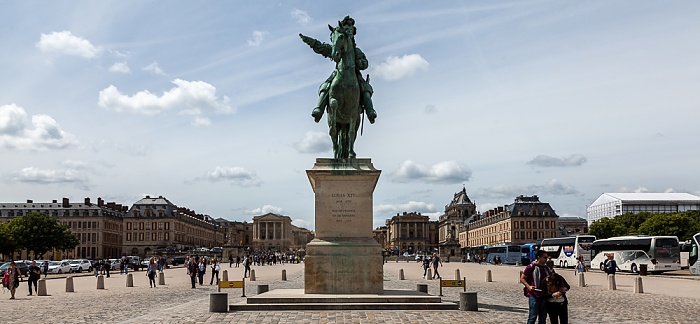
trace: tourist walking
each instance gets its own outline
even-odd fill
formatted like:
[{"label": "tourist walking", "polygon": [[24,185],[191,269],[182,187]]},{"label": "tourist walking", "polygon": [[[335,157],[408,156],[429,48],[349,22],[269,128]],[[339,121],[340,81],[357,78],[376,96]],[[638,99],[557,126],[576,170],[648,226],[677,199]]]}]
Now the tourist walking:
[{"label": "tourist walking", "polygon": [[218,286],[219,280],[219,276],[220,266],[218,261],[215,257],[212,261],[211,266],[212,270],[212,274],[210,282],[210,285],[214,284],[213,283],[214,278],[216,277],[216,282]]},{"label": "tourist walking", "polygon": [[41,274],[41,272],[40,268],[36,265],[36,261],[32,261],[30,266],[28,268],[28,280],[29,296],[33,295],[32,294],[32,285],[34,285],[34,290],[37,294],[38,296],[38,287],[37,283],[40,278]]},{"label": "tourist walking", "polygon": [[3,279],[3,283],[5,287],[9,289],[11,293],[10,299],[15,299],[16,288],[19,287],[19,284],[22,280],[21,274],[14,261],[11,261],[9,269],[6,272]]},{"label": "tourist walking", "polygon": [[575,273],[578,275],[580,273],[586,272],[586,267],[585,262],[583,256],[579,256],[578,259],[578,261],[575,267]]},{"label": "tourist walking", "polygon": [[200,257],[199,260],[199,262],[197,266],[197,273],[199,281],[199,286],[203,285],[203,278],[206,272],[206,262],[204,258],[205,257]]},{"label": "tourist walking", "polygon": [[186,263],[187,269],[187,274],[190,276],[191,280],[191,287],[192,289],[196,288],[197,265],[194,259],[188,256],[188,259]]},{"label": "tourist walking", "polygon": [[605,273],[609,275],[612,274],[613,276],[616,274],[616,270],[620,270],[614,258],[614,253],[611,253],[607,254],[608,259],[605,261],[604,265],[605,269]]},{"label": "tourist walking", "polygon": [[246,278],[250,275],[251,265],[252,260],[251,262],[250,256],[246,256],[243,261],[244,267],[244,278]]},{"label": "tourist walking", "polygon": [[427,273],[427,271],[430,267],[430,260],[431,260],[426,254],[422,259],[422,266],[424,270],[423,279],[426,279]]},{"label": "tourist walking", "polygon": [[432,258],[431,260],[434,272],[432,279],[433,278],[434,280],[437,275],[438,279],[441,279],[441,277],[438,271],[438,265],[441,266],[443,266],[442,262],[437,254],[438,253],[434,253]]},{"label": "tourist walking", "polygon": [[546,299],[545,308],[550,319],[551,324],[568,324],[568,300],[566,297],[566,293],[570,288],[570,286],[562,276],[556,273],[552,273],[546,280],[547,293],[545,297]]},{"label": "tourist walking", "polygon": [[149,262],[146,275],[149,279],[149,285],[151,288],[156,287],[156,284],[155,279],[157,266],[155,262],[154,257],[152,257],[149,261]]},{"label": "tourist walking", "polygon": [[42,266],[44,275],[45,277],[45,279],[48,273],[49,263],[48,261],[44,261]]},{"label": "tourist walking", "polygon": [[165,257],[161,255],[159,259],[158,260],[158,271],[162,273],[166,265],[166,261]]},{"label": "tourist walking", "polygon": [[546,266],[547,258],[546,252],[542,250],[537,250],[535,261],[526,266],[521,276],[520,281],[525,287],[524,293],[528,298],[528,324],[535,324],[536,320],[538,324],[545,324],[547,313],[545,305],[545,297],[546,278],[553,273],[550,268]]}]

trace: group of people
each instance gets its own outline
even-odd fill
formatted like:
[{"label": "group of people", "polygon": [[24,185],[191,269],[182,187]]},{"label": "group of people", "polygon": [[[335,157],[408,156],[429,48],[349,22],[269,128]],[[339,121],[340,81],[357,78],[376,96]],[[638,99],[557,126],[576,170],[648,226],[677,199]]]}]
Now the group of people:
[{"label": "group of people", "polygon": [[210,285],[213,285],[215,279],[218,286],[219,280],[219,273],[221,268],[218,260],[215,256],[213,259],[209,260],[207,258],[198,256],[187,256],[185,262],[185,267],[187,270],[187,275],[189,275],[191,279],[191,287],[192,289],[196,288],[196,284],[198,280],[200,287],[204,282],[204,277],[207,271],[207,267],[211,268],[212,276],[211,275]]},{"label": "group of people", "polygon": [[[2,285],[10,291],[11,295],[10,299],[15,299],[16,290],[19,286],[23,278],[20,269],[16,265],[16,264],[13,260],[8,268],[3,277]],[[28,266],[28,289],[29,293],[28,296],[32,296],[33,292],[38,294],[38,280],[40,279],[42,270],[38,265],[37,267],[36,261],[32,261],[30,266]],[[32,291],[32,285],[35,288]]]},{"label": "group of people", "polygon": [[423,279],[426,279],[428,269],[432,266],[433,270],[432,278],[433,280],[437,276],[438,279],[442,279],[438,271],[438,266],[442,266],[443,265],[441,260],[437,253],[433,253],[432,257],[424,256],[422,260],[422,266],[424,270]]}]

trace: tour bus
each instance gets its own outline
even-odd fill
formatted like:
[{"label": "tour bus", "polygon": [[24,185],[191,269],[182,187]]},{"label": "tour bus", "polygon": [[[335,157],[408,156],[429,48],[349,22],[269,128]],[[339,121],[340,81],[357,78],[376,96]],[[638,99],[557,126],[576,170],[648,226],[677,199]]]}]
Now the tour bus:
[{"label": "tour bus", "polygon": [[679,241],[676,236],[623,236],[597,240],[592,245],[592,255],[594,256],[591,262],[591,268],[595,267],[604,270],[604,264],[608,254],[613,254],[618,267],[622,270],[636,273],[640,270],[640,265],[646,265],[649,272],[656,273],[660,273],[666,271],[680,270],[680,250]]},{"label": "tour bus", "polygon": [[485,255],[485,251],[487,246],[481,245],[483,246],[472,247],[468,247],[462,248],[462,254],[466,256],[466,261],[469,262],[479,262],[480,258]]},{"label": "tour bus", "polygon": [[530,264],[535,259],[536,253],[539,248],[539,245],[535,243],[529,243],[521,245],[521,257],[520,264],[525,266]]},{"label": "tour bus", "polygon": [[700,246],[700,233],[697,233],[692,237],[691,242],[691,250],[689,254],[688,264],[691,274],[696,275],[700,275],[700,262],[698,262],[698,249]]},{"label": "tour bus", "polygon": [[562,268],[573,267],[578,263],[577,259],[579,256],[583,256],[586,266],[590,266],[591,256],[591,246],[597,237],[590,235],[581,235],[577,236],[557,238],[546,238],[542,240],[539,248],[547,253],[554,263],[554,265]]},{"label": "tour bus", "polygon": [[520,246],[516,245],[497,245],[495,246],[490,246],[486,248],[487,259],[485,260],[489,263],[495,263],[496,256],[499,256],[502,263],[515,265],[520,259],[521,251]]}]

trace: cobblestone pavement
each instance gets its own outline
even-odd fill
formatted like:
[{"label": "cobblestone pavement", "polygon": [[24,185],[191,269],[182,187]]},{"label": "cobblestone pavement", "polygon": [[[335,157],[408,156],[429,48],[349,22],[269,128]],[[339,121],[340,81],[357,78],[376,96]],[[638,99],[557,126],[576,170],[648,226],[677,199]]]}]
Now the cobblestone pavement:
[{"label": "cobblestone pavement", "polygon": [[[487,323],[523,323],[527,315],[527,301],[517,280],[521,267],[447,263],[440,270],[442,277],[453,279],[455,269],[460,269],[462,275],[467,277],[467,290],[478,292],[479,312],[443,311],[280,311],[217,313],[209,313],[209,293],[215,291],[214,286],[208,286],[210,276],[205,277],[205,285],[192,289],[183,268],[165,270],[166,285],[150,289],[144,272],[133,273],[135,287],[126,288],[126,275],[114,274],[105,280],[105,290],[97,290],[95,276],[73,277],[76,293],[66,293],[64,277],[46,280],[49,296],[27,296],[27,283],[23,282],[17,292],[17,300],[9,300],[9,291],[0,295],[0,323],[30,320],[70,323],[106,322],[125,323],[167,322],[172,323],[210,323],[233,322],[258,323],[402,323],[446,322]],[[620,323],[696,323],[700,315],[700,297],[697,293],[700,281],[659,277],[644,277],[645,294],[633,294],[633,275],[618,275],[618,290],[608,292],[604,274],[592,272],[586,274],[587,287],[579,288],[572,271],[561,271],[571,285],[569,312],[571,323],[615,322]],[[303,265],[286,265],[255,267],[257,281],[246,283],[246,295],[255,295],[257,284],[270,284],[270,289],[289,288],[303,288]],[[417,263],[385,263],[385,289],[415,289],[417,283],[429,283],[429,294],[439,294],[438,281],[422,280],[422,271]],[[444,289],[444,300],[458,302],[460,288]],[[230,303],[243,302],[240,289],[227,289]],[[223,267],[231,271],[230,280],[241,275],[242,269]],[[491,269],[494,282],[485,283],[485,272]],[[288,281],[281,281],[281,269],[286,269]],[[406,280],[398,280],[399,269],[404,269]]]}]

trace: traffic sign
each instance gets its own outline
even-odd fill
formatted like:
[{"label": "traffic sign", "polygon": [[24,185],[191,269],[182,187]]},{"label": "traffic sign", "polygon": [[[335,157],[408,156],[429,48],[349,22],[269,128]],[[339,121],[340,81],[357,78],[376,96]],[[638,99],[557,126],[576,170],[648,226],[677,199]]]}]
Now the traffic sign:
[{"label": "traffic sign", "polygon": [[220,281],[219,284],[219,288],[243,288],[244,284],[243,285],[243,281]]},{"label": "traffic sign", "polygon": [[442,287],[463,287],[465,283],[463,280],[442,280],[441,278],[440,283]]}]

